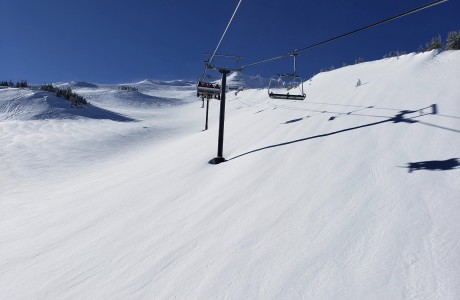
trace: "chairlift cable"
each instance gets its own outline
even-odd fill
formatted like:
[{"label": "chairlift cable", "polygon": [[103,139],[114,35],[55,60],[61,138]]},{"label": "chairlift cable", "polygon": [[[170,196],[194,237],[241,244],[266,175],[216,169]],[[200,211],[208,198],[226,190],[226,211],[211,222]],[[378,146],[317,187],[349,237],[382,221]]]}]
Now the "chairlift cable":
[{"label": "chairlift cable", "polygon": [[254,66],[260,64],[266,63],[283,58],[289,56],[287,53],[286,55],[282,55],[275,57],[267,59],[253,63],[243,66],[242,65],[242,69],[243,69]]},{"label": "chairlift cable", "polygon": [[243,0],[239,0],[238,4],[233,14],[224,31],[222,36],[221,36],[220,40],[217,45],[217,46],[212,55],[210,59],[209,58],[209,63],[211,63],[215,55],[218,50],[223,39],[234,17],[235,16],[238,9],[242,1]]},{"label": "chairlift cable", "polygon": [[339,39],[370,28],[404,17],[408,15],[425,9],[448,1],[449,0],[437,0],[432,2],[431,2],[421,6],[399,14],[395,16],[387,18],[383,20],[377,22],[349,32],[327,40],[313,44],[309,46],[291,51],[287,54],[282,55],[260,61],[243,66],[242,65],[242,69],[257,65],[280,59],[286,57],[290,56],[293,54],[297,53],[319,46]]},{"label": "chairlift cable", "polygon": [[388,18],[367,26],[352,31],[327,40],[322,42],[317,43],[301,49],[298,49],[297,52],[299,52],[307,50],[317,46],[322,45],[352,34],[377,26],[394,20],[401,18],[408,15],[422,10],[447,1],[449,0],[438,0],[433,2],[432,2],[411,10],[400,14],[396,16]]}]

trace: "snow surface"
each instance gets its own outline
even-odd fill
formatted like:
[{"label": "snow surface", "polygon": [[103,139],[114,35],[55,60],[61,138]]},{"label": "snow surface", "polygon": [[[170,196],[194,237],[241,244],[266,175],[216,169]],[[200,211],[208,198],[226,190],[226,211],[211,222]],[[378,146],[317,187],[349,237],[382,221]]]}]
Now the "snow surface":
[{"label": "snow surface", "polygon": [[227,95],[224,154],[227,162],[212,166],[207,162],[216,155],[219,100],[210,101],[210,129],[203,132],[205,111],[195,96],[193,83],[181,81],[165,82],[147,80],[130,85],[138,87],[136,92],[120,91],[117,85],[104,85],[80,82],[63,83],[86,97],[92,105],[74,109],[62,99],[36,89],[0,89],[0,299],[375,299],[458,299],[460,294],[460,138],[460,51],[413,54],[350,66],[320,74],[305,83],[306,101],[270,100],[265,89],[249,89]]}]

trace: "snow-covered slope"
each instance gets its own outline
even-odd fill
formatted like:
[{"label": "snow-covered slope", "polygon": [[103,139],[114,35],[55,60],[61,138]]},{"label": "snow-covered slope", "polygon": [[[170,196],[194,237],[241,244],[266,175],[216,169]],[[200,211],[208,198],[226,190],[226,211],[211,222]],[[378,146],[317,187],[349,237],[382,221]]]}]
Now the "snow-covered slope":
[{"label": "snow-covered slope", "polygon": [[246,89],[255,89],[266,88],[268,87],[269,79],[261,77],[260,75],[253,75],[255,76],[245,74],[240,72],[236,72],[230,74],[227,79],[228,84],[230,88],[235,88],[235,89],[239,88]]},{"label": "snow-covered slope", "polygon": [[[153,97],[172,99],[183,105],[137,105],[133,99],[126,100],[113,88],[97,86],[74,87],[96,106],[137,121],[131,122],[94,118],[15,118],[10,111],[0,124],[0,299],[57,298],[134,299],[456,299],[460,293],[460,205],[458,200],[460,195],[460,51],[414,54],[351,66],[318,75],[304,84],[307,97],[304,101],[269,100],[266,90],[251,89],[228,94],[224,151],[227,162],[219,165],[207,164],[217,151],[218,101],[211,101],[209,131],[203,131],[204,110],[194,96],[193,86],[140,91]],[[0,89],[0,101],[26,101],[42,97],[31,90]],[[25,116],[25,108],[17,108],[18,115]]]},{"label": "snow-covered slope", "polygon": [[38,90],[34,88],[30,89],[19,89],[11,88],[3,91],[0,101],[0,121],[7,120],[25,120],[56,119],[88,118],[93,119],[106,119],[116,121],[130,121],[132,119],[93,105],[89,105],[74,107],[67,101],[61,97],[58,97],[52,93]]}]

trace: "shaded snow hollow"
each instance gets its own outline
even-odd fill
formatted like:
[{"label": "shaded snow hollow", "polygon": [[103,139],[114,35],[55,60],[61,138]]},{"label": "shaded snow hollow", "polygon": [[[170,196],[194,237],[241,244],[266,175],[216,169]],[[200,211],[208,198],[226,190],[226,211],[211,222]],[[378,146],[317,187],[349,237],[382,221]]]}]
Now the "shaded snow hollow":
[{"label": "shaded snow hollow", "polygon": [[59,114],[55,101],[33,90],[0,89],[0,299],[52,299],[349,299],[457,299],[460,294],[460,168],[460,51],[414,54],[351,66],[319,74],[305,83],[306,101],[271,100],[264,89],[250,89],[228,94],[224,151],[227,162],[214,166],[207,163],[216,153],[219,101],[210,101],[210,130],[203,132],[205,111],[195,96],[193,85],[178,81],[163,85],[148,81],[140,82],[138,93],[121,92],[114,86],[74,83],[74,89],[88,98],[94,107],[134,120],[130,122],[90,116],[37,118],[35,112],[50,110]]}]

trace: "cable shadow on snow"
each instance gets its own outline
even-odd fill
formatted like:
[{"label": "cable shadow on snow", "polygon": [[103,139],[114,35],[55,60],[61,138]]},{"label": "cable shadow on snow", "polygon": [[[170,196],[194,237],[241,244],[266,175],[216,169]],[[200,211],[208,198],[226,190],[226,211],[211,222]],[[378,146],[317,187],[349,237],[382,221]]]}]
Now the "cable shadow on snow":
[{"label": "cable shadow on snow", "polygon": [[460,119],[460,117],[456,116],[446,115],[442,114],[438,114],[438,116],[449,118]]},{"label": "cable shadow on snow", "polygon": [[433,111],[432,113],[420,114],[410,118],[405,115],[419,112],[426,108],[419,110],[403,110],[401,111],[393,117],[380,121],[367,124],[344,129],[323,134],[318,135],[295,140],[272,145],[252,150],[229,159],[228,161],[242,157],[247,155],[266,150],[278,147],[285,146],[314,139],[322,138],[342,133],[359,129],[378,125],[391,122],[394,123],[405,123],[409,124],[418,123],[419,121],[413,119],[415,118],[430,114],[436,114],[436,104],[432,104]]},{"label": "cable shadow on snow", "polygon": [[[274,105],[274,109],[280,108],[282,109],[298,111],[314,112],[315,114],[304,117],[298,119],[294,119],[296,122],[302,119],[309,118],[321,114],[327,113],[334,114],[328,120],[331,121],[344,116],[351,116],[349,115],[358,116],[368,116],[373,117],[388,118],[388,116],[379,116],[359,114],[356,112],[358,112],[370,109],[376,110],[399,111],[403,111],[403,109],[388,108],[384,108],[373,106],[374,105],[368,106],[357,105],[337,104],[333,103],[311,102],[309,100],[308,104],[316,104],[336,106],[345,107],[355,108],[356,109],[348,112],[341,112],[326,110],[317,110],[309,108],[294,107],[285,105]],[[282,124],[290,124],[294,120],[289,120]]]},{"label": "cable shadow on snow", "polygon": [[[380,107],[373,105],[369,106],[359,105],[343,104],[335,103],[319,102],[307,101],[309,102],[305,102],[305,104],[313,104],[324,105],[341,107],[360,108],[365,109],[369,109],[371,108],[375,110],[399,111],[401,111],[404,109],[400,108],[390,108]],[[308,110],[306,111],[310,110],[308,109],[297,107],[293,107],[285,105],[275,105],[279,108],[289,109],[296,110],[301,110],[299,111]]]},{"label": "cable shadow on snow", "polygon": [[[365,114],[361,114],[357,112],[369,109],[375,110],[398,111],[405,111],[404,109],[398,108],[390,108],[380,107],[372,105],[371,106],[355,105],[343,104],[320,102],[316,102],[308,101],[307,104],[316,104],[333,106],[344,107],[356,108],[358,109],[347,112],[339,112],[324,110],[318,110],[298,107],[294,107],[285,105],[273,105],[275,109],[279,108],[282,109],[298,111],[305,111],[316,112],[317,114],[306,116],[308,118],[318,114],[327,113],[335,114],[328,119],[331,121],[344,116],[361,116],[382,118],[386,118],[389,116],[384,116]],[[460,130],[444,127],[437,125],[418,121],[425,125],[460,133]],[[460,119],[460,117],[451,115],[439,114],[437,111],[431,114],[441,117],[449,118]],[[422,109],[414,111],[417,112],[423,112],[424,109],[431,108],[436,111],[438,105],[434,104],[430,106]],[[290,124],[294,120],[290,120],[283,123],[284,124]],[[299,119],[294,119],[295,121],[299,121],[306,118],[297,118]]]},{"label": "cable shadow on snow", "polygon": [[425,122],[419,121],[418,122],[418,123],[428,126],[429,126],[441,129],[450,131],[458,133],[460,133],[460,130],[455,129],[446,127],[433,124]]},{"label": "cable shadow on snow", "polygon": [[412,162],[407,163],[407,166],[402,168],[407,168],[409,173],[411,173],[415,171],[423,170],[438,171],[445,171],[449,170],[460,169],[460,160],[457,158],[452,158],[445,160],[441,161],[435,160],[430,161]]}]

